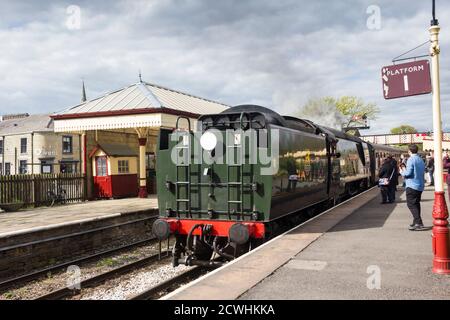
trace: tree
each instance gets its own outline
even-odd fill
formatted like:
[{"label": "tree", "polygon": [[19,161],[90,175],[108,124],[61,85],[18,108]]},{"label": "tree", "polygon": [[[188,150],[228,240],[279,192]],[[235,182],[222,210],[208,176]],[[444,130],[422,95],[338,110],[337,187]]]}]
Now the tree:
[{"label": "tree", "polygon": [[362,98],[357,97],[353,96],[344,96],[337,99],[330,97],[326,98],[331,102],[336,105],[337,110],[339,110],[344,116],[346,120],[344,124],[344,128],[355,126],[365,125],[366,120],[374,120],[380,111],[376,104],[372,103],[365,103]]},{"label": "tree", "polygon": [[374,103],[366,103],[360,98],[352,96],[344,96],[339,98],[325,97],[314,99],[310,99],[303,107],[298,114],[300,116],[318,123],[339,129],[354,126],[359,126],[364,125],[366,120],[374,120],[379,112],[379,108]]},{"label": "tree", "polygon": [[398,127],[393,128],[390,130],[391,134],[404,134],[413,133],[417,133],[417,131],[413,126],[407,125],[401,125]]}]

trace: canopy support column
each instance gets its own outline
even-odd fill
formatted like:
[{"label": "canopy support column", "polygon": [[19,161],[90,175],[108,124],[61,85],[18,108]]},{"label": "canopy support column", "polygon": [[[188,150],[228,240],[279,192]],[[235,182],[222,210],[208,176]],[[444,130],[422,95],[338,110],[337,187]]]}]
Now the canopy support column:
[{"label": "canopy support column", "polygon": [[139,147],[139,192],[138,194],[139,198],[145,198],[148,196],[146,182],[146,163],[145,159],[146,153],[146,146],[147,142],[148,128],[135,128],[138,135]]}]

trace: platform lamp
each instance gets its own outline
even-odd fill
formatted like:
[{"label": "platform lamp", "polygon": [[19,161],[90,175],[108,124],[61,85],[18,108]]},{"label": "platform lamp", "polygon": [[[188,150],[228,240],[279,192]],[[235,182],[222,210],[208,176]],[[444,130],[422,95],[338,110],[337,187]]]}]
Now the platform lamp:
[{"label": "platform lamp", "polygon": [[450,262],[448,218],[449,216],[444,194],[443,171],[442,142],[442,128],[441,119],[440,96],[439,61],[440,48],[438,39],[440,28],[437,20],[435,16],[435,0],[432,0],[432,16],[431,25],[429,29],[430,35],[430,50],[432,70],[432,86],[433,90],[432,94],[433,116],[434,153],[435,167],[435,196],[432,215],[433,219],[432,240],[432,247],[434,256],[432,273],[443,274],[450,274]]}]

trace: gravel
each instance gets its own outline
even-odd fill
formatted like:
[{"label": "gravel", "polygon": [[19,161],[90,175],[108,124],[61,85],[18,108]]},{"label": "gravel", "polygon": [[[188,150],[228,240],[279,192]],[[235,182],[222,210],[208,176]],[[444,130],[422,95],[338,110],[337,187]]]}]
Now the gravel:
[{"label": "gravel", "polygon": [[171,264],[167,264],[154,267],[149,270],[139,270],[109,281],[103,285],[92,289],[86,289],[86,292],[82,293],[81,297],[74,297],[74,299],[91,300],[124,300],[142,292],[149,288],[154,286],[167,280],[191,268],[186,266],[180,266],[173,268]]},{"label": "gravel", "polygon": [[[65,287],[69,278],[72,274],[64,270],[54,273],[49,272],[46,276],[28,283],[18,286],[0,294],[0,300],[20,300],[33,299],[39,296],[60,288]],[[158,248],[156,244],[154,245],[145,245],[126,252],[105,257],[95,261],[81,264],[80,266],[81,275],[80,273],[81,280],[89,278],[96,275],[147,256],[153,254],[157,253]]]}]

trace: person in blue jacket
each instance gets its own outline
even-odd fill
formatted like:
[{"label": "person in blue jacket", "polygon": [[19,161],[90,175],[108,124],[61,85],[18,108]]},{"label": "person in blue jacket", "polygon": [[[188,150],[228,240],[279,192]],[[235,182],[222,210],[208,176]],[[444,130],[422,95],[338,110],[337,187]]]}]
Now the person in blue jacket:
[{"label": "person in blue jacket", "polygon": [[409,230],[414,231],[424,230],[423,223],[421,217],[421,205],[420,207],[421,196],[424,189],[425,183],[424,175],[425,171],[425,163],[417,153],[419,148],[414,144],[408,147],[410,156],[407,162],[406,167],[401,169],[401,174],[405,180],[406,186],[406,195],[407,205],[413,216],[413,223],[410,225]]}]

